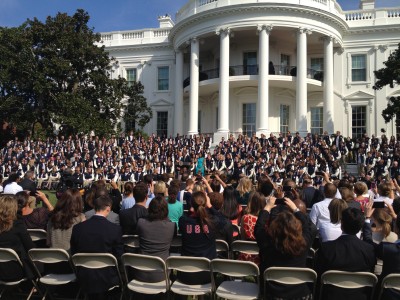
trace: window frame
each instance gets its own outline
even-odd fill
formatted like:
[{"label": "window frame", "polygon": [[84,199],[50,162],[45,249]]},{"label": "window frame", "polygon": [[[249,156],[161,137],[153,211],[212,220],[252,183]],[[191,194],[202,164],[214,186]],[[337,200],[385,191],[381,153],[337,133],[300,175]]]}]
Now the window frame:
[{"label": "window frame", "polygon": [[[280,133],[284,134],[285,136],[290,130],[290,105],[288,104],[280,104],[279,107],[279,127]],[[283,107],[287,107],[288,108],[287,113],[287,124],[283,124],[282,115],[282,109]],[[286,131],[281,129],[284,127],[288,128],[287,129]]]},{"label": "window frame", "polygon": [[[157,66],[157,91],[164,91],[162,92],[168,91],[166,92],[170,91],[170,70],[171,70],[170,66],[166,65],[159,65],[161,66]],[[166,78],[160,78],[160,70],[167,68],[168,72],[167,71],[168,77]],[[160,80],[166,80],[167,82],[167,88],[165,89],[160,89]]]},{"label": "window frame", "polygon": [[[254,134],[252,133],[256,133],[257,127],[256,129],[257,123],[257,103],[255,102],[244,102],[246,103],[242,103],[242,110],[241,114],[242,126],[242,131],[243,135],[246,134],[247,134],[248,137],[250,137]],[[248,116],[244,113],[247,112],[247,108],[245,111],[245,106],[249,106],[251,105],[252,107],[253,112],[254,110],[254,122],[249,122],[245,122],[245,117],[247,121]],[[250,125],[251,130],[249,132],[248,128]],[[254,131],[252,130],[254,127]]]},{"label": "window frame", "polygon": [[[138,78],[138,72],[137,68],[133,67],[128,67],[126,68],[125,69],[125,78],[128,84],[128,86],[131,86],[132,84],[132,82],[137,82]],[[135,79],[133,80],[129,80],[128,75],[129,71],[132,71],[130,70],[134,70],[135,75]]]},{"label": "window frame", "polygon": [[[315,134],[322,135],[324,130],[323,131],[324,119],[324,114],[323,107],[321,106],[313,106],[315,107],[310,107],[310,130],[311,134]],[[313,110],[314,110],[317,109],[319,110],[318,114],[320,115],[320,119],[318,120],[313,120]],[[319,122],[320,123],[319,125],[321,126],[313,126],[314,121],[315,122]],[[318,132],[313,131],[313,129],[319,129]]]},{"label": "window frame", "polygon": [[[165,136],[168,137],[168,110],[164,111],[165,110],[160,111],[162,110],[156,112],[156,130],[157,136],[163,136],[158,133],[161,131],[165,131]],[[161,119],[160,115],[158,115],[163,113],[167,114],[166,115],[165,119],[166,121],[166,128],[159,128],[159,125],[163,125],[158,123]]]}]

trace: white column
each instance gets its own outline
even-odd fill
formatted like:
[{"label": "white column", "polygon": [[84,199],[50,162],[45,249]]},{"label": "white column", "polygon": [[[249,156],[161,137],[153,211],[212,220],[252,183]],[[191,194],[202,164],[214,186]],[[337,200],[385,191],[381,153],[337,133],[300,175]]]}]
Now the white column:
[{"label": "white column", "polygon": [[324,126],[323,130],[328,132],[330,134],[334,134],[334,94],[333,83],[334,79],[333,66],[333,38],[327,35],[324,39],[324,74],[323,78],[324,82],[324,90],[323,94],[324,98],[323,121]]},{"label": "white column", "polygon": [[296,89],[296,129],[300,134],[301,136],[305,136],[307,132],[307,68],[307,35],[310,31],[301,27],[298,32],[297,49],[297,66]]},{"label": "white column", "polygon": [[174,115],[174,135],[180,134],[180,135],[184,134],[183,131],[183,52],[177,48],[176,52],[175,79],[175,92]]},{"label": "white column", "polygon": [[198,134],[198,113],[199,91],[199,44],[197,39],[194,37],[191,41],[191,46],[190,69],[190,97],[189,102],[190,100],[189,107],[189,126],[188,135],[194,135]]},{"label": "white column", "polygon": [[221,136],[226,138],[229,132],[229,57],[230,29],[222,29],[216,32],[220,37],[220,76],[219,89],[218,118],[219,122],[217,135],[216,135],[214,140],[220,140]]},{"label": "white column", "polygon": [[269,132],[269,35],[272,29],[272,26],[261,25],[257,28],[259,32],[259,78],[258,91],[257,114],[257,122],[258,126],[257,131],[257,136],[261,137],[261,133],[267,135]]}]

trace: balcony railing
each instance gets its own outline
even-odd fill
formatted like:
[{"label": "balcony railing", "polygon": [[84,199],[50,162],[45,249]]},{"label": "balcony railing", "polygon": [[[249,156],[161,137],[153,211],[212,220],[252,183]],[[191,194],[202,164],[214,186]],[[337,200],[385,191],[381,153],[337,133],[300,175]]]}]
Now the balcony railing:
[{"label": "balcony railing", "polygon": [[[259,69],[258,65],[238,65],[234,66],[229,66],[229,76],[257,75],[259,75]],[[290,76],[297,77],[297,66],[274,65],[269,67],[269,75],[277,75]],[[220,76],[220,68],[215,68],[199,72],[199,81],[202,81],[219,78]],[[323,81],[323,73],[324,72],[308,68],[307,71],[307,77],[320,81]],[[183,88],[184,88],[190,85],[190,77],[187,77],[183,83]]]}]

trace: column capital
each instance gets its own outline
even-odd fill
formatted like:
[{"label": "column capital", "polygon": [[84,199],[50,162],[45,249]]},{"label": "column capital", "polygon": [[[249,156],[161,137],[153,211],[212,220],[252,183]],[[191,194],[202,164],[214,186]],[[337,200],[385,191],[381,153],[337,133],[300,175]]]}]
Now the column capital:
[{"label": "column capital", "polygon": [[257,31],[260,32],[264,30],[266,30],[267,34],[268,34],[272,31],[273,27],[272,25],[268,24],[258,24],[257,27]]},{"label": "column capital", "polygon": [[190,43],[193,44],[198,42],[198,40],[197,36],[193,36],[195,37],[190,38]]},{"label": "column capital", "polygon": [[231,30],[231,29],[227,27],[225,28],[220,28],[216,29],[216,32],[215,32],[218,36],[223,34],[228,35],[230,34]]},{"label": "column capital", "polygon": [[378,47],[381,51],[382,53],[386,51],[388,49],[388,45],[379,45]]},{"label": "column capital", "polygon": [[330,41],[334,42],[335,40],[335,38],[334,37],[329,35],[327,35],[320,37],[320,40],[323,41],[327,41],[331,42]]},{"label": "column capital", "polygon": [[312,30],[308,28],[306,28],[300,27],[298,30],[298,31],[300,34],[304,33],[308,35],[312,34]]}]

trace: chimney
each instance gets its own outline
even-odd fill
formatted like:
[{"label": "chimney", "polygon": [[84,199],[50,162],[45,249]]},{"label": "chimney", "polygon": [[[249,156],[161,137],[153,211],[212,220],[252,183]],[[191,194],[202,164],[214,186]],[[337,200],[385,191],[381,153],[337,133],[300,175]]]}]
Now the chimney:
[{"label": "chimney", "polygon": [[174,25],[174,23],[171,18],[167,13],[165,16],[160,16],[158,17],[159,25],[160,28],[172,28]]},{"label": "chimney", "polygon": [[374,9],[375,7],[375,0],[360,0],[360,3],[359,8],[362,10],[367,10]]}]

